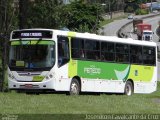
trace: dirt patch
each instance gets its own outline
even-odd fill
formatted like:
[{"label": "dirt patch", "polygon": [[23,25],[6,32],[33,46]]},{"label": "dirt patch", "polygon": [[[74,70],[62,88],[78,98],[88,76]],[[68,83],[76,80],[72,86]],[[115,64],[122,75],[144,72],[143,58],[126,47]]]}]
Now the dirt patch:
[{"label": "dirt patch", "polygon": [[160,98],[154,98],[151,100],[155,103],[160,103]]}]

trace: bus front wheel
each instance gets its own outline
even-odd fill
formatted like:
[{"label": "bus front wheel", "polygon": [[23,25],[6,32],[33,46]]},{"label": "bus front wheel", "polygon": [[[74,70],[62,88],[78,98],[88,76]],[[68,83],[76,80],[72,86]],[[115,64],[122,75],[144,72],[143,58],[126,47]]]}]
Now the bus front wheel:
[{"label": "bus front wheel", "polygon": [[128,96],[131,96],[133,93],[133,85],[131,81],[127,81],[125,85],[124,94]]},{"label": "bus front wheel", "polygon": [[80,91],[80,85],[77,79],[73,79],[71,83],[70,88],[69,95],[79,95]]}]

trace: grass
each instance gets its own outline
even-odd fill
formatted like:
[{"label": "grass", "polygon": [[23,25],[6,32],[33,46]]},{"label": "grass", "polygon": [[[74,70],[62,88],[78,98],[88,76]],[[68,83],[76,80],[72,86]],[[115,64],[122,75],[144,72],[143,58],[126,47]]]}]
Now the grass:
[{"label": "grass", "polygon": [[114,21],[113,19],[105,19],[104,21],[100,22],[100,26],[103,26],[110,23]]},{"label": "grass", "polygon": [[64,94],[48,94],[32,95],[28,95],[24,93],[8,92],[10,93],[0,93],[0,108],[1,114],[114,114],[146,114],[159,114],[160,112],[160,83],[159,83],[157,91],[151,94],[134,94],[134,95],[130,97],[123,95],[114,95],[116,94],[110,95],[103,94],[99,95],[86,95],[72,96],[68,96]]},{"label": "grass", "polygon": [[114,21],[114,20],[118,20],[122,19],[127,18],[127,15],[124,15],[116,18],[110,19],[103,19],[105,20],[101,22],[100,25],[101,27]]}]

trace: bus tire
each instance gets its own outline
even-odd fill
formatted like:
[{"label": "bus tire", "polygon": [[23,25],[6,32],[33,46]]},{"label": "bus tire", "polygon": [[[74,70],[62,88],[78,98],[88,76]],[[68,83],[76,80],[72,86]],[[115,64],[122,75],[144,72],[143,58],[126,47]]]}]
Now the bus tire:
[{"label": "bus tire", "polygon": [[131,81],[127,81],[125,85],[124,94],[128,96],[131,96],[133,93],[133,85]]},{"label": "bus tire", "polygon": [[80,85],[77,79],[73,78],[72,82],[71,83],[70,88],[69,95],[79,95],[80,91]]}]

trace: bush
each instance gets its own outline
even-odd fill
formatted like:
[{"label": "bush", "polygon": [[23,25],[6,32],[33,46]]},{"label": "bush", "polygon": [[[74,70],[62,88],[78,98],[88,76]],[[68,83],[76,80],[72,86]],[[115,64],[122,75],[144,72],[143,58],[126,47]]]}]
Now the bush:
[{"label": "bush", "polygon": [[137,9],[135,13],[137,15],[144,15],[149,13],[149,10],[147,9]]},{"label": "bush", "polygon": [[126,6],[128,7],[124,10],[129,13],[130,13],[134,12],[134,8],[130,6]]}]

